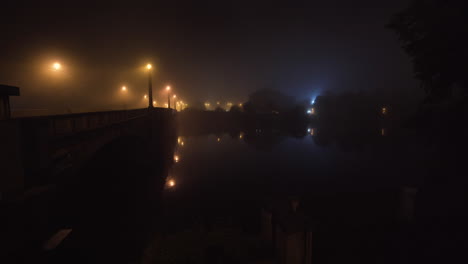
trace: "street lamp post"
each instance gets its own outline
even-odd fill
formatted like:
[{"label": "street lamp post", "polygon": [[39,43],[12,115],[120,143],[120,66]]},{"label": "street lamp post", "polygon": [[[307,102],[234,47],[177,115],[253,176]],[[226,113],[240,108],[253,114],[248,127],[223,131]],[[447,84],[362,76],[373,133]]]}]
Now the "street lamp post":
[{"label": "street lamp post", "polygon": [[[60,89],[60,90],[57,95],[57,99],[58,97],[60,101],[61,102],[56,105],[60,105],[63,109],[63,111],[67,112],[68,111],[66,110],[71,111],[68,107],[67,92],[65,89]],[[50,65],[50,70],[52,71],[55,78],[62,77],[64,77],[64,72],[63,66],[60,62],[56,61]]]},{"label": "street lamp post", "polygon": [[168,108],[170,108],[170,91],[171,87],[169,86],[166,87],[166,88],[168,95],[168,102],[167,105],[168,103]]},{"label": "street lamp post", "polygon": [[146,67],[148,71],[148,104],[148,108],[152,109],[153,107],[153,103],[152,86],[152,65],[148,63]]},{"label": "street lamp post", "polygon": [[123,106],[124,110],[127,110],[127,107],[126,102],[127,104],[126,96],[127,88],[126,86],[122,86],[121,90],[123,94],[122,93],[123,101]]},{"label": "street lamp post", "polygon": [[174,101],[174,107],[177,112],[176,97],[177,99],[177,97],[174,93],[173,97]]}]

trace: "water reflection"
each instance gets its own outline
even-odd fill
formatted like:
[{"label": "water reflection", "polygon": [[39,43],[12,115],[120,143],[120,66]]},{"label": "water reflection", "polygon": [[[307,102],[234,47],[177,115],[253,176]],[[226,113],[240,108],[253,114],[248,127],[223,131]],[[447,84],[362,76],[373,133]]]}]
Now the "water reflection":
[{"label": "water reflection", "polygon": [[[129,263],[142,258],[144,263],[163,263],[169,259],[177,259],[183,262],[192,257],[202,264],[214,259],[248,264],[252,256],[269,259],[274,248],[284,257],[287,243],[302,245],[298,251],[302,262],[312,260],[325,263],[341,263],[345,262],[374,263],[376,259],[394,261],[394,252],[404,252],[404,246],[415,240],[403,230],[417,223],[423,223],[418,235],[426,237],[424,230],[438,230],[439,226],[432,227],[428,216],[441,215],[444,205],[461,203],[446,191],[446,202],[432,210],[439,198],[434,198],[440,189],[416,188],[417,175],[425,173],[417,163],[419,157],[408,142],[394,137],[394,129],[389,135],[387,125],[383,129],[381,124],[354,124],[350,126],[313,122],[296,124],[290,127],[249,124],[224,125],[211,130],[204,129],[189,131],[183,126],[179,137],[170,140],[166,152],[154,153],[158,148],[148,147],[145,141],[125,141],[103,151],[81,174],[80,183],[58,207],[56,217],[68,220],[58,230],[73,230],[57,250],[58,259],[63,262],[83,251],[91,254],[75,261],[83,263],[98,260],[102,262]],[[259,239],[260,229],[269,242]],[[426,220],[416,223],[418,215]],[[443,218],[447,226],[452,222]],[[351,256],[343,252],[354,252]]]},{"label": "water reflection", "polygon": [[[177,182],[183,181],[184,185],[179,185],[167,194],[166,221],[171,230],[166,238],[157,238],[149,249],[152,260],[160,259],[161,246],[176,259],[181,249],[175,241],[192,241],[195,237],[200,238],[199,243],[188,243],[183,246],[195,255],[202,254],[201,261],[207,260],[202,256],[219,255],[225,261],[234,257],[230,255],[232,248],[254,252],[262,251],[263,246],[269,253],[273,247],[286,259],[287,255],[281,244],[292,243],[308,246],[300,248],[300,260],[304,261],[343,262],[346,258],[331,254],[331,248],[341,253],[348,249],[356,253],[352,259],[347,255],[347,260],[357,261],[361,256],[378,256],[360,243],[348,243],[351,239],[357,237],[380,250],[391,245],[392,223],[401,217],[399,211],[409,215],[410,202],[403,204],[396,198],[400,187],[395,187],[395,191],[385,189],[379,193],[369,191],[368,187],[377,183],[376,174],[380,178],[393,174],[398,168],[382,171],[381,164],[393,162],[391,155],[386,155],[388,145],[383,142],[377,127],[340,128],[317,124],[308,124],[294,128],[284,129],[261,126],[257,127],[239,127],[193,135],[180,134],[189,143],[186,148],[177,150],[185,158],[173,168],[173,175],[177,175]],[[248,243],[230,244],[227,234],[239,241],[249,240],[256,241],[257,249]],[[262,229],[270,236],[269,243],[258,239],[259,235],[251,236]],[[296,201],[293,207],[283,206],[290,198]],[[205,244],[205,239],[216,245],[216,250]],[[241,262],[251,261],[247,255],[241,255]],[[399,186],[397,178],[393,178],[391,186]],[[219,235],[219,240],[210,240],[212,236]],[[393,210],[399,206],[406,206],[405,209]],[[261,213],[270,212],[269,218]],[[378,244],[377,239],[387,241]],[[260,223],[258,219],[269,219]],[[322,145],[315,142],[329,142]],[[167,189],[171,189],[169,180]]]}]

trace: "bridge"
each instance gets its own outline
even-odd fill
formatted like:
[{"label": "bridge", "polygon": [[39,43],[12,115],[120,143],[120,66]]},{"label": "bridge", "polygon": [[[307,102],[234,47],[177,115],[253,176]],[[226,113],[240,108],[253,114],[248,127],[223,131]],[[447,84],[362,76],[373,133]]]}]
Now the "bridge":
[{"label": "bridge", "polygon": [[0,147],[0,188],[1,200],[14,200],[20,198],[25,194],[37,191],[54,184],[65,177],[70,177],[75,174],[102,148],[123,137],[132,137],[142,139],[153,152],[159,154],[164,153],[166,157],[170,157],[171,143],[176,141],[175,131],[174,110],[165,108],[153,108],[129,110],[96,112],[35,117],[11,118],[9,112],[9,103],[8,96],[20,94],[16,87],[5,87],[9,89],[0,89]]}]

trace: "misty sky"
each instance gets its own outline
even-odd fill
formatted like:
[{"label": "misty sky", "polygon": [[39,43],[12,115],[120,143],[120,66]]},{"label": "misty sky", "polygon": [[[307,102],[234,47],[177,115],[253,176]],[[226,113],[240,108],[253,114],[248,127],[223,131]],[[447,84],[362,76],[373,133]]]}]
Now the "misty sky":
[{"label": "misty sky", "polygon": [[[0,83],[21,86],[22,97],[13,101],[14,107],[46,107],[54,99],[73,98],[70,102],[73,106],[104,105],[120,100],[117,89],[122,85],[127,85],[132,95],[130,104],[138,101],[146,91],[147,79],[141,67],[150,61],[155,65],[154,84],[156,100],[162,100],[161,89],[166,84],[171,84],[178,95],[190,102],[207,100],[244,101],[250,92],[265,87],[280,89],[300,99],[328,91],[365,90],[388,96],[413,96],[421,93],[413,76],[410,61],[400,48],[396,35],[384,27],[390,16],[407,6],[407,1],[399,0],[378,1],[364,0],[299,1],[287,1],[273,5],[270,1],[259,3],[236,1],[205,2],[201,1],[183,2],[171,1],[171,5],[126,1],[122,3],[91,4],[62,1],[48,4],[40,1],[31,3],[15,1],[2,7],[0,53]],[[56,59],[64,65],[63,76],[55,76],[45,70]]]}]

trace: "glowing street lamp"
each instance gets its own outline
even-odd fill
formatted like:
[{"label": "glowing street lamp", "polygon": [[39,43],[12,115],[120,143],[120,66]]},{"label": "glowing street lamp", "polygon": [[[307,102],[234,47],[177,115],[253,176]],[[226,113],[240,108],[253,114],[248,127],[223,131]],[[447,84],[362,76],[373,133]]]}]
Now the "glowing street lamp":
[{"label": "glowing street lamp", "polygon": [[127,92],[127,88],[126,86],[122,86],[121,89],[120,89],[123,94],[123,107],[126,111],[127,107],[126,103],[127,95],[126,97]]},{"label": "glowing street lamp", "polygon": [[175,185],[175,181],[171,179],[171,180],[168,181],[168,186],[170,187],[174,187]]},{"label": "glowing street lamp", "polygon": [[177,162],[175,163],[179,162],[179,156],[178,155],[174,155],[174,162]]},{"label": "glowing street lamp", "polygon": [[148,108],[152,109],[153,107],[153,103],[152,105],[153,100],[152,89],[152,65],[148,63],[146,66],[146,68],[148,72],[148,95],[149,93],[148,102]]},{"label": "glowing street lamp", "polygon": [[60,63],[58,62],[56,62],[52,64],[52,69],[55,71],[61,70],[62,67]]},{"label": "glowing street lamp", "polygon": [[174,107],[176,111],[177,109],[176,100],[177,96],[174,94],[172,97],[174,101]]},{"label": "glowing street lamp", "polygon": [[171,88],[168,84],[168,86],[166,86],[166,90],[168,94],[168,99],[167,108],[170,108],[170,92]]}]

